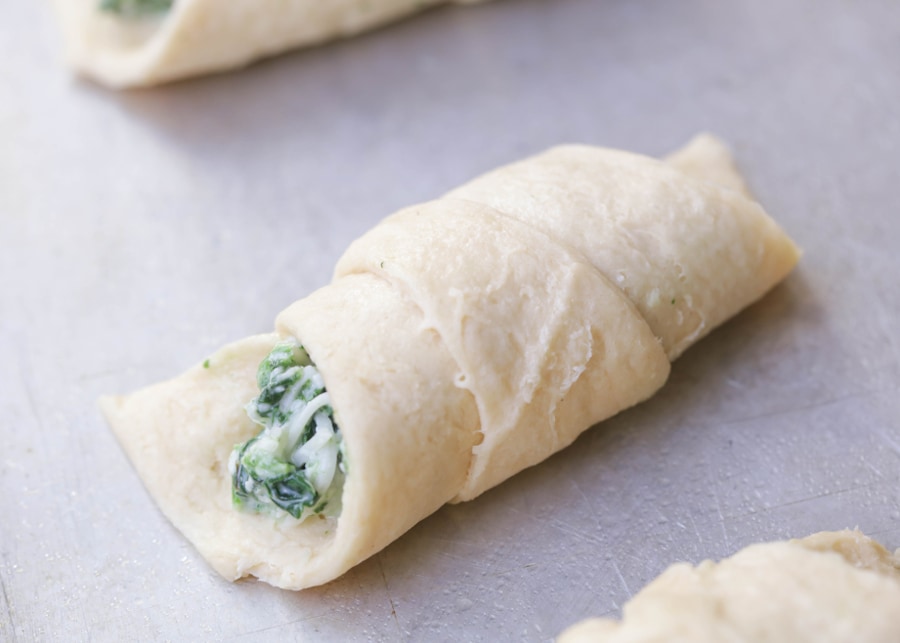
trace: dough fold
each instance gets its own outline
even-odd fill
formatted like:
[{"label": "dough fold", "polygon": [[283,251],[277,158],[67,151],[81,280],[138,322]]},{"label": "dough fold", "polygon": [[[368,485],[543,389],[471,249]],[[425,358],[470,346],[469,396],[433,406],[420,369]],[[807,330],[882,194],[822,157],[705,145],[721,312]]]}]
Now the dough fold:
[{"label": "dough fold", "polygon": [[[443,198],[396,212],[352,244],[337,264],[332,283],[291,305],[276,318],[276,332],[233,343],[178,378],[123,397],[104,398],[101,407],[159,507],[223,576],[230,579],[251,575],[283,588],[298,589],[327,582],[382,548],[445,503],[468,500],[571,443],[585,429],[651,396],[667,379],[670,360],[713,326],[752,302],[790,271],[797,259],[796,247],[758,205],[737,191],[696,177],[706,168],[715,176],[736,176],[723,146],[712,138],[695,141],[687,150],[719,150],[723,155],[704,153],[686,173],[653,159],[600,148],[566,146],[487,174]],[[227,461],[233,447],[258,432],[242,408],[256,393],[255,368],[279,338],[299,339],[322,374],[343,438],[348,468],[339,517],[297,520],[242,512],[232,507]]]},{"label": "dough fold", "polygon": [[313,45],[359,33],[435,5],[469,0],[239,0],[174,0],[172,7],[155,15],[131,16],[100,10],[101,0],[53,0],[63,32],[68,63],[80,73],[106,85],[119,88],[152,85],[201,74],[245,66],[253,61],[297,47]]},{"label": "dough fold", "polygon": [[701,135],[665,163],[631,153],[574,145],[559,146],[540,155],[490,172],[451,192],[447,196],[487,204],[577,250],[628,295],[656,335],[672,360],[703,336],[780,281],[797,260],[797,250],[760,206],[745,195],[743,181],[733,168],[727,148],[710,135]]},{"label": "dough fold", "polygon": [[566,629],[557,639],[558,643],[642,643],[661,642],[724,643],[755,643],[761,641],[776,643],[895,643],[900,640],[900,554],[891,555],[881,545],[857,531],[822,532],[800,540],[753,545],[720,562],[705,561],[694,567],[683,562],[672,566],[624,605],[622,622],[593,618]]},{"label": "dough fold", "polygon": [[[649,328],[627,297],[571,248],[554,242],[533,228],[507,218],[491,208],[473,202],[442,199],[410,208],[391,216],[350,246],[335,268],[336,283],[345,275],[370,272],[381,274],[407,292],[424,312],[426,323],[440,335],[459,369],[454,384],[472,392],[481,418],[482,441],[475,448],[468,480],[453,500],[468,500],[572,442],[584,428],[652,395],[665,382],[670,365]],[[567,420],[557,424],[557,412]]]}]

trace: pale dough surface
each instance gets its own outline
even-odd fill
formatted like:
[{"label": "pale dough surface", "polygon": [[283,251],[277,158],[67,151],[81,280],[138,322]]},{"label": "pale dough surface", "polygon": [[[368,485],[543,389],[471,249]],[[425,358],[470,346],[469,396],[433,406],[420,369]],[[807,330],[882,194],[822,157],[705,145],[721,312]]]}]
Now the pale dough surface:
[{"label": "pale dough surface", "polygon": [[200,74],[244,66],[252,61],[297,47],[312,45],[361,32],[431,6],[463,0],[176,0],[169,11],[157,18],[127,18],[98,10],[99,0],[54,0],[64,36],[68,63],[79,72],[112,87],[146,86]]},{"label": "pale dough surface", "polygon": [[[161,509],[222,575],[232,580],[250,574],[280,587],[297,589],[327,582],[382,548],[445,503],[469,499],[566,446],[588,427],[651,396],[667,380],[670,355],[759,297],[792,269],[798,253],[790,240],[753,200],[701,178],[705,167],[726,178],[733,172],[727,156],[686,154],[692,171],[684,173],[653,159],[600,148],[566,146],[494,172],[447,197],[397,212],[352,244],[338,263],[332,283],[289,307],[276,320],[277,333],[235,342],[211,357],[209,368],[196,367],[174,380],[101,402],[111,425]],[[255,394],[255,367],[280,335],[298,338],[322,372],[345,441],[349,468],[340,518],[303,522],[246,514],[232,509],[226,463],[231,449],[256,431],[242,408]],[[677,308],[676,297],[686,299],[705,324],[699,332],[683,314],[657,314],[651,324],[644,314],[646,295],[663,284],[678,284],[679,291],[662,293],[664,307]],[[640,225],[661,244],[622,243],[622,229],[638,235]],[[630,277],[622,284],[617,266],[597,265],[594,258],[619,256]],[[688,150],[725,150],[715,139],[697,139]],[[580,229],[596,246],[583,244],[574,232]]]},{"label": "pale dough surface", "polygon": [[796,248],[785,240],[783,232],[744,191],[743,181],[734,170],[727,149],[710,135],[701,135],[666,163],[626,152],[571,145],[557,147],[535,157],[492,171],[450,192],[447,197],[485,203],[579,251],[609,279],[624,290],[661,341],[671,360],[719,324],[769,289],[796,260]]},{"label": "pale dough surface", "polygon": [[664,642],[723,643],[895,643],[900,640],[900,555],[887,552],[882,546],[857,531],[822,532],[801,540],[753,545],[720,562],[705,561],[695,567],[684,563],[675,564],[624,605],[622,622],[595,618],[575,625],[561,634],[557,643],[660,643]]},{"label": "pale dough surface", "polygon": [[388,218],[353,244],[339,261],[335,273],[337,283],[345,275],[370,272],[382,275],[409,293],[425,313],[425,322],[440,335],[459,369],[455,385],[472,392],[481,418],[483,438],[476,447],[467,482],[453,500],[468,500],[571,443],[584,428],[652,395],[667,379],[670,365],[653,334],[626,296],[582,257],[564,245],[554,243],[532,227],[513,221],[487,206],[443,198],[407,209]]}]

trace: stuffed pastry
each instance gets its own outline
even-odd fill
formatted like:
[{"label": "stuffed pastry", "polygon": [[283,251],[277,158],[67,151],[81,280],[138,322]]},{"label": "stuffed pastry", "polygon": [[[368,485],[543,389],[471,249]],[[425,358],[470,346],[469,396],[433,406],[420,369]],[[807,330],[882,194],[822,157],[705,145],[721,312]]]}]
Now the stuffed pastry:
[{"label": "stuffed pastry", "polygon": [[223,2],[216,0],[54,0],[64,37],[68,62],[80,73],[112,87],[146,86],[205,73],[241,67],[255,60],[293,48],[317,44],[364,31],[428,7],[449,2],[470,2],[474,0],[230,0]]},{"label": "stuffed pastry", "polygon": [[735,643],[895,643],[900,640],[900,552],[893,555],[858,531],[822,532],[799,540],[753,545],[720,562],[705,561],[694,567],[683,562],[672,566],[624,605],[622,621],[590,619],[565,630],[558,638],[558,643],[648,643],[652,642]]},{"label": "stuffed pastry", "polygon": [[379,550],[447,502],[468,500],[571,443],[586,428],[652,395],[667,379],[671,361],[715,326],[764,294],[793,268],[799,251],[779,227],[742,189],[721,143],[703,135],[668,163],[625,152],[585,146],[563,146],[484,175],[438,199],[396,212],[352,244],[338,262],[332,283],[289,306],[276,318],[276,332],[232,343],[176,379],[125,396],[104,399],[101,407],[157,504],[217,571],[229,579],[252,575],[280,587],[296,589],[327,582]]}]

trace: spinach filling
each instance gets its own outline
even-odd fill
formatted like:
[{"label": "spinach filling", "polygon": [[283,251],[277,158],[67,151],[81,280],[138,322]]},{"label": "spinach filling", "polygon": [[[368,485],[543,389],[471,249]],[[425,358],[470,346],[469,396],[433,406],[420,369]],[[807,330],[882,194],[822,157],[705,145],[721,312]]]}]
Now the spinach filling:
[{"label": "spinach filling", "polygon": [[249,417],[264,428],[259,434],[234,449],[229,461],[229,471],[232,477],[232,499],[235,507],[254,512],[287,513],[300,521],[314,514],[339,515],[341,495],[346,468],[342,437],[334,419],[329,397],[320,374],[301,345],[295,339],[277,343],[258,368],[257,381],[260,392],[246,407]]},{"label": "spinach filling", "polygon": [[172,7],[174,0],[100,0],[99,5],[100,10],[106,12],[120,15],[128,17],[140,17],[151,16],[161,14],[166,12]]}]

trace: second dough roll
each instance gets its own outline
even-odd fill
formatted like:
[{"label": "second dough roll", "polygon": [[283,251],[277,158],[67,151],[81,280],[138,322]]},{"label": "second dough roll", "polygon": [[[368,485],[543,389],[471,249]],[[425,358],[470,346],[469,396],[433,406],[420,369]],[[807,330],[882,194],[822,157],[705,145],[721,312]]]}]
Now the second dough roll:
[{"label": "second dough roll", "polygon": [[694,643],[746,642],[789,643],[896,643],[900,636],[900,552],[892,555],[882,545],[857,531],[820,532],[802,539],[751,545],[718,563],[707,559],[696,566],[677,562],[625,603],[621,622],[600,617],[588,619],[568,628],[558,638],[556,643],[629,643],[659,641],[682,641]]},{"label": "second dough roll", "polygon": [[223,2],[216,0],[53,0],[64,33],[68,63],[83,74],[112,87],[148,86],[196,75],[245,66],[255,60],[298,47],[313,45],[359,33],[449,0],[230,0]]}]

